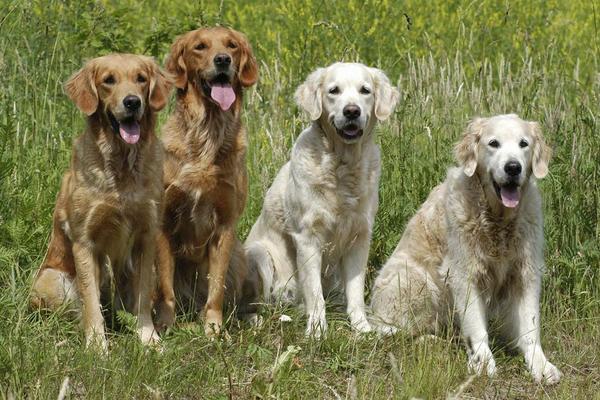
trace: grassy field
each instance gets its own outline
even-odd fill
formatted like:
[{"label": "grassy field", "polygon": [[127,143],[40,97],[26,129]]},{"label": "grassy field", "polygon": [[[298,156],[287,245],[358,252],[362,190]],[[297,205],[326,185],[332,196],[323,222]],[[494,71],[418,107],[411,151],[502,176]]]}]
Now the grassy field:
[{"label": "grassy field", "polygon": [[[0,398],[56,398],[63,384],[70,398],[182,398],[193,399],[244,398],[382,399],[389,398],[600,398],[600,203],[600,1],[518,0],[468,2],[367,0],[249,1],[112,1],[0,0]],[[342,312],[330,309],[330,335],[320,342],[303,337],[304,318],[297,311],[264,307],[265,324],[259,328],[229,323],[230,340],[208,341],[195,324],[175,327],[165,336],[163,353],[145,350],[127,329],[129,318],[120,315],[125,328],[110,333],[110,354],[104,359],[84,350],[78,325],[56,315],[42,317],[27,310],[27,296],[34,272],[44,256],[59,179],[68,164],[72,138],[82,130],[84,119],[62,92],[62,82],[88,58],[114,51],[147,53],[163,62],[174,36],[195,27],[217,23],[231,26],[248,34],[262,69],[258,86],[247,93],[244,120],[249,136],[250,201],[238,229],[244,238],[259,212],[265,190],[288,155],[293,141],[308,122],[293,103],[291,93],[311,70],[338,60],[359,61],[383,68],[402,92],[402,100],[391,120],[378,129],[384,160],[377,217],[369,265],[371,280],[395,246],[407,221],[452,163],[451,147],[471,116],[515,112],[528,119],[540,121],[555,152],[549,175],[541,184],[544,197],[547,272],[543,295],[543,340],[547,355],[565,374],[559,386],[548,388],[534,384],[526,373],[523,360],[498,341],[492,343],[500,371],[495,379],[469,378],[466,368],[466,353],[458,340],[450,335],[439,340],[418,340],[400,335],[392,338],[353,335]],[[278,322],[282,311],[293,316],[293,322]]]}]

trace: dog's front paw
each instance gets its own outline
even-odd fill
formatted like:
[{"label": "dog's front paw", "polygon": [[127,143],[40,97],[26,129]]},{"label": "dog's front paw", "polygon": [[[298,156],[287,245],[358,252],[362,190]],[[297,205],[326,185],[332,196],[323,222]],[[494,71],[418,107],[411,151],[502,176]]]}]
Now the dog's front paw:
[{"label": "dog's front paw", "polygon": [[373,330],[371,326],[367,320],[365,319],[361,319],[356,321],[352,322],[352,328],[356,331],[360,333],[367,333],[372,331]]},{"label": "dog's front paw", "polygon": [[364,333],[371,332],[373,329],[368,321],[367,317],[364,311],[364,307],[350,308],[350,306],[348,310],[348,314],[351,324],[352,328],[359,333]]},{"label": "dog's front paw", "polygon": [[477,375],[481,375],[485,372],[489,377],[493,377],[496,372],[496,366],[495,361],[493,355],[491,351],[487,345],[482,343],[473,349],[472,354],[469,355],[468,362],[468,368],[469,372]]},{"label": "dog's front paw", "polygon": [[204,328],[205,334],[208,338],[212,339],[220,335],[221,331],[221,324],[215,321],[212,321],[206,320],[204,324]]},{"label": "dog's front paw", "polygon": [[314,314],[310,314],[308,320],[306,331],[306,336],[311,337],[318,339],[325,335],[327,331],[327,324],[326,319],[324,315]]},{"label": "dog's front paw", "polygon": [[222,314],[216,311],[212,310],[206,310],[205,315],[204,325],[205,335],[209,338],[214,338],[220,335],[222,328]]},{"label": "dog's front paw", "polygon": [[558,368],[548,361],[546,361],[532,367],[530,371],[533,377],[536,382],[551,385],[555,384],[559,382],[562,376],[562,374]]},{"label": "dog's front paw", "polygon": [[108,342],[103,333],[101,334],[92,334],[86,335],[86,348],[91,349],[100,353],[100,354],[107,355],[108,353]]},{"label": "dog's front paw", "polygon": [[138,335],[142,344],[150,346],[156,346],[160,342],[160,338],[156,330],[152,327],[142,327],[138,329]]}]

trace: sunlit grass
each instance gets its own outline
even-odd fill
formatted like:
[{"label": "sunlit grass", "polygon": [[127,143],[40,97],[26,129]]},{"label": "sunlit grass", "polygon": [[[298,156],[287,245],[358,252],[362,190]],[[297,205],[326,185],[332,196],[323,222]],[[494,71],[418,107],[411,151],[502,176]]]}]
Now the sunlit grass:
[{"label": "sunlit grass", "polygon": [[[341,310],[330,309],[330,334],[321,343],[303,337],[305,320],[297,310],[264,307],[265,324],[258,329],[230,322],[230,340],[210,342],[194,324],[175,327],[164,338],[162,353],[144,350],[126,328],[110,335],[110,356],[103,358],[84,350],[78,325],[58,315],[41,316],[27,311],[26,298],[34,273],[44,254],[59,180],[69,161],[72,139],[83,129],[83,117],[62,93],[62,83],[86,58],[114,51],[145,52],[163,60],[175,35],[199,24],[225,23],[245,32],[251,40],[262,68],[260,83],[246,93],[244,121],[249,135],[250,200],[238,228],[243,238],[260,211],[265,190],[288,157],[292,143],[307,121],[292,102],[293,90],[313,68],[338,60],[358,60],[385,69],[402,94],[402,100],[390,121],[377,130],[383,154],[380,200],[369,262],[370,280],[393,250],[407,221],[453,162],[450,149],[471,116],[515,112],[527,119],[540,121],[554,152],[549,175],[541,184],[544,198],[547,271],[543,296],[543,340],[548,356],[566,375],[559,386],[547,389],[532,383],[519,356],[494,341],[500,375],[494,379],[475,379],[460,393],[469,398],[593,398],[600,388],[600,274],[599,270],[600,132],[599,6],[593,2],[524,1],[504,2],[386,1],[346,2],[306,1],[239,2],[101,1],[66,2],[41,0],[0,2],[0,398],[55,398],[66,376],[71,398],[365,398],[443,398],[458,391],[467,378],[465,350],[451,332],[439,340],[420,341],[400,335],[391,339],[353,335]],[[282,312],[292,316],[292,322],[284,323],[277,319]]]}]

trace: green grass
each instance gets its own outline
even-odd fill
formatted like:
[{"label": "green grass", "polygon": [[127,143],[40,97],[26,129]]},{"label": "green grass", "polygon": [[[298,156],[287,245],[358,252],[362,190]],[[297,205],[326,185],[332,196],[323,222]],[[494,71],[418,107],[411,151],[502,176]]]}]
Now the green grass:
[{"label": "green grass", "polygon": [[[70,398],[354,398],[443,398],[458,393],[465,398],[598,398],[600,390],[600,217],[600,4],[597,0],[573,2],[533,0],[464,2],[430,1],[225,1],[219,2],[119,1],[4,1],[0,3],[0,398],[56,398],[67,376]],[[369,265],[371,280],[398,241],[406,222],[452,163],[451,148],[470,116],[512,112],[541,123],[554,152],[549,175],[541,184],[544,197],[547,272],[543,297],[543,341],[548,357],[566,374],[559,386],[547,388],[534,384],[526,373],[522,358],[494,341],[499,370],[497,378],[468,380],[465,351],[456,337],[419,341],[401,335],[391,338],[353,335],[342,311],[333,308],[329,314],[330,334],[319,343],[303,337],[304,318],[297,310],[263,309],[265,324],[259,328],[229,323],[230,340],[208,342],[197,325],[176,327],[165,337],[163,353],[144,350],[127,328],[111,333],[109,357],[103,358],[84,350],[79,326],[57,315],[41,316],[27,310],[27,296],[33,275],[45,252],[59,179],[69,162],[72,138],[83,129],[83,117],[62,93],[62,82],[88,58],[114,51],[147,53],[163,61],[174,36],[198,25],[227,24],[248,34],[262,68],[259,85],[247,93],[244,120],[249,136],[248,166],[250,173],[250,201],[238,229],[244,238],[259,212],[265,190],[288,155],[293,141],[308,121],[292,102],[292,92],[311,70],[338,60],[359,61],[383,68],[402,91],[402,100],[390,121],[378,129],[384,157],[380,199]],[[282,311],[294,317],[290,324],[277,321]]]}]

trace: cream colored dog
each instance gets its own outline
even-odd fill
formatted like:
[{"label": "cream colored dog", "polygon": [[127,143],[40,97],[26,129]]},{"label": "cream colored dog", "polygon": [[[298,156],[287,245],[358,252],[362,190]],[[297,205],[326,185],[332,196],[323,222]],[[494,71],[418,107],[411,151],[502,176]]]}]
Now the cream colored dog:
[{"label": "cream colored dog", "polygon": [[434,189],[415,216],[411,219],[395,251],[376,279],[373,290],[372,306],[375,316],[381,320],[383,329],[394,332],[398,328],[413,333],[434,332],[452,316],[456,315],[468,352],[468,368],[479,375],[485,370],[490,377],[496,372],[495,362],[488,343],[488,319],[494,317],[501,321],[501,330],[524,354],[527,367],[537,382],[557,383],[561,376],[559,370],[547,360],[541,347],[539,302],[544,265],[543,250],[543,221],[540,195],[535,180],[547,175],[550,149],[545,145],[538,123],[521,120],[516,114],[476,119],[470,123],[461,141],[456,147],[456,154],[460,167],[450,169],[445,182]]},{"label": "cream colored dog", "polygon": [[377,120],[385,120],[392,112],[398,99],[398,93],[381,70],[354,63],[336,63],[326,68],[321,68],[312,73],[296,92],[295,98],[298,104],[309,113],[313,125],[301,133],[292,150],[291,160],[281,169],[267,193],[261,215],[253,227],[246,242],[247,260],[257,268],[262,279],[265,298],[294,302],[303,301],[308,318],[307,335],[321,336],[327,329],[324,292],[330,292],[343,281],[347,302],[347,310],[353,327],[360,332],[372,330],[365,315],[364,284],[372,227],[378,204],[378,184],[380,172],[380,152],[374,141],[374,128]]}]

